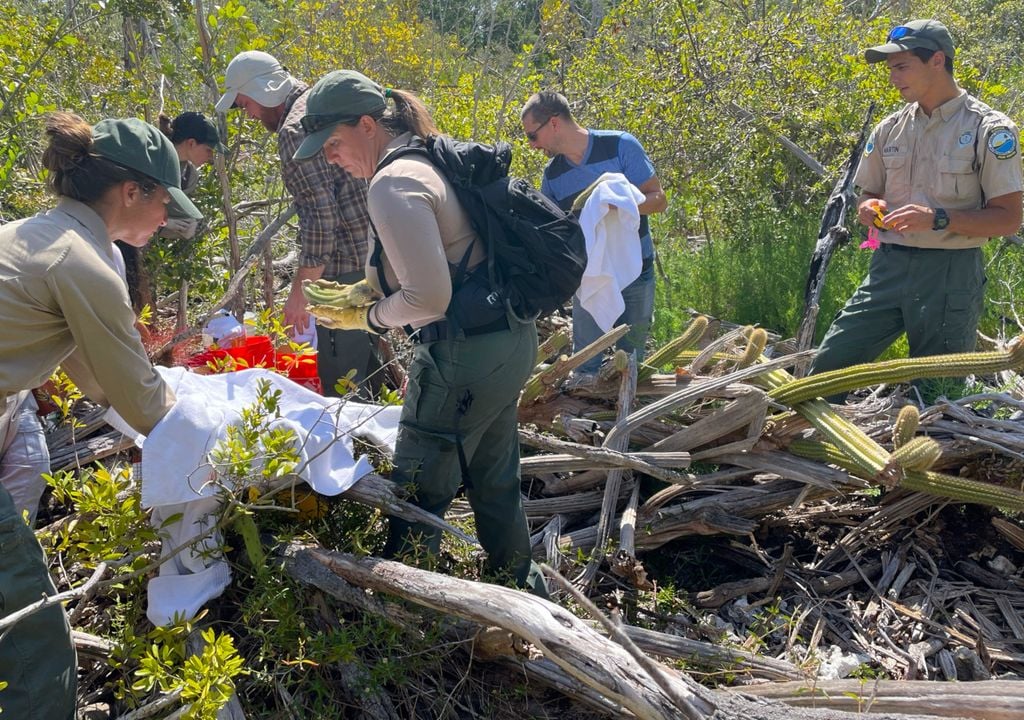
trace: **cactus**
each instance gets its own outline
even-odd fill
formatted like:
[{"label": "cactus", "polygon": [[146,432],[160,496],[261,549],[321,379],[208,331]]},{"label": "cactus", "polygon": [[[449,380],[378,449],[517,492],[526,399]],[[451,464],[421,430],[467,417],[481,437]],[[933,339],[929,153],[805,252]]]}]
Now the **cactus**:
[{"label": "cactus", "polygon": [[835,445],[831,443],[807,439],[797,439],[790,443],[788,450],[797,456],[837,466],[857,476],[862,475],[859,467],[844,453]]},{"label": "cactus", "polygon": [[760,358],[766,346],[768,337],[767,332],[762,328],[752,328],[748,336],[748,344],[742,356],[736,365],[736,369],[740,369],[745,368]]},{"label": "cactus", "polygon": [[916,433],[920,422],[920,415],[918,409],[913,405],[906,405],[900,409],[893,427],[893,442],[894,448],[900,448],[911,440]]},{"label": "cactus", "polygon": [[681,335],[651,355],[638,370],[638,382],[648,380],[663,365],[670,362],[676,364],[679,353],[689,348],[702,337],[709,324],[708,318],[704,316],[696,316]]},{"label": "cactus", "polygon": [[994,484],[949,475],[931,471],[908,470],[901,484],[905,488],[955,500],[998,507],[1009,512],[1024,512],[1024,493],[1014,489]]},{"label": "cactus", "polygon": [[891,462],[895,462],[905,469],[925,471],[929,469],[940,459],[942,452],[941,446],[934,439],[926,437],[914,437],[908,442],[897,448],[891,456]]},{"label": "cactus", "polygon": [[981,353],[966,353],[899,359],[876,363],[866,363],[807,377],[789,382],[783,386],[770,391],[769,395],[778,402],[791,406],[804,401],[881,383],[904,382],[921,378],[964,376],[971,374],[987,374],[1017,368],[1024,364],[1024,335],[1013,340],[1007,350]]}]

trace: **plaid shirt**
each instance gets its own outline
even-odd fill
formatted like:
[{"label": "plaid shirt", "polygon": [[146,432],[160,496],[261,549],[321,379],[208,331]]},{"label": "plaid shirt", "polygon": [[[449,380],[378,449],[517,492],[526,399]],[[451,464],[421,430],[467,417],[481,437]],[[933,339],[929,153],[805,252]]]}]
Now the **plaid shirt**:
[{"label": "plaid shirt", "polygon": [[345,169],[327,163],[322,152],[307,160],[293,161],[293,155],[305,137],[299,121],[306,111],[308,86],[301,82],[285,101],[286,112],[277,133],[284,184],[296,203],[299,221],[300,265],[304,267],[324,266],[323,278],[334,278],[343,273],[363,269],[368,251],[369,221],[366,202],[367,181],[351,176]]}]

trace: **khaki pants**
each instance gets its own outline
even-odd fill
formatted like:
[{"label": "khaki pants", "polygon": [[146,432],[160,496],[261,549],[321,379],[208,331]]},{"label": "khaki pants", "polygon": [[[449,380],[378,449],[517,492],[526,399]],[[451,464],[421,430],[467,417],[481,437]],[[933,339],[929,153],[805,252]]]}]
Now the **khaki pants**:
[{"label": "khaki pants", "polygon": [[38,407],[30,390],[9,397],[14,399],[13,415],[6,431],[6,438],[0,433],[0,485],[11,494],[15,507],[19,514],[27,512],[29,526],[34,527],[40,500],[46,485],[41,475],[50,471],[50,459],[42,426],[37,415]]},{"label": "khaki pants", "polygon": [[[0,693],[0,709],[4,718],[42,720],[75,720],[76,655],[63,609],[59,606],[53,606],[29,616],[16,624],[0,640],[0,680],[9,684]],[[48,572],[42,548],[5,489],[0,486],[0,619],[56,591]],[[15,395],[0,401],[5,404],[0,420],[0,437],[7,437],[15,420],[18,401]]]}]

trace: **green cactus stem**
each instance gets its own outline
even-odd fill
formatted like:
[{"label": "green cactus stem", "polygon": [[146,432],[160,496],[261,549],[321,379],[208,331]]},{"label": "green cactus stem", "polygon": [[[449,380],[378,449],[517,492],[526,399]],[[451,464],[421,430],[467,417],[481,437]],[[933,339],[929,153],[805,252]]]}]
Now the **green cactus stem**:
[{"label": "green cactus stem", "polygon": [[925,378],[965,376],[971,374],[988,374],[1018,368],[1024,365],[1024,335],[1013,340],[1007,350],[979,353],[964,353],[899,359],[882,362],[860,364],[791,381],[769,392],[770,397],[778,402],[791,406],[801,402],[882,383],[906,382],[916,379]]}]

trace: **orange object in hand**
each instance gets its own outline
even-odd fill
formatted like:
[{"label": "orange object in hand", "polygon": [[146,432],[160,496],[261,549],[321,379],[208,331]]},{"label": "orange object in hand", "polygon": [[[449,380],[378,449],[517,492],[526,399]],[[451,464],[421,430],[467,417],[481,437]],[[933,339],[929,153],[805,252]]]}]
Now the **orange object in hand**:
[{"label": "orange object in hand", "polygon": [[879,206],[874,206],[872,209],[875,215],[872,219],[872,223],[875,227],[884,232],[889,229],[883,221],[884,214]]}]

